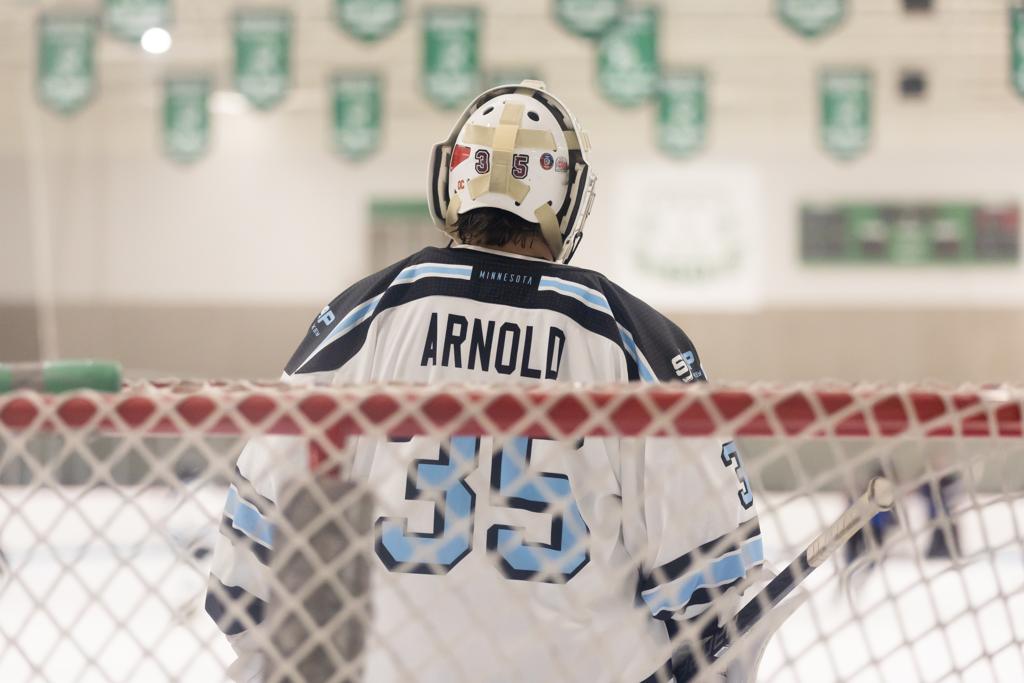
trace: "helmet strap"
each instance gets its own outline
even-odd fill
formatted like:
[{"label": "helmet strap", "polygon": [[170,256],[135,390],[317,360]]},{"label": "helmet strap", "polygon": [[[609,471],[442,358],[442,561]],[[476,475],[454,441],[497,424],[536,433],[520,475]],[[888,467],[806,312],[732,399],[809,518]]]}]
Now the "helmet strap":
[{"label": "helmet strap", "polygon": [[546,204],[542,204],[534,211],[541,229],[541,233],[552,253],[554,260],[558,260],[563,248],[561,232],[558,219],[554,211],[550,205]]}]

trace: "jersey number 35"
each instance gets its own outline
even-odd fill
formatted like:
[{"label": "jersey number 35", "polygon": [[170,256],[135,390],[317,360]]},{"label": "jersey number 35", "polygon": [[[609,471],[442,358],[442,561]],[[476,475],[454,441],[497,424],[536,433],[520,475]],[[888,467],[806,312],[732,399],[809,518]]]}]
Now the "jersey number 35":
[{"label": "jersey number 35", "polygon": [[[550,515],[550,540],[546,543],[525,541],[523,528],[507,524],[492,524],[486,532],[487,551],[507,579],[565,583],[575,576],[589,561],[588,542],[589,530],[573,497],[568,478],[565,474],[528,472],[535,439],[516,436],[491,454],[491,503],[509,508]],[[476,494],[465,479],[477,468],[481,441],[479,437],[457,436],[443,443],[436,459],[413,460],[406,475],[405,500],[422,500],[434,503],[432,532],[409,532],[407,518],[381,517],[376,522],[376,552],[389,571],[439,575],[447,573],[472,551]]]}]

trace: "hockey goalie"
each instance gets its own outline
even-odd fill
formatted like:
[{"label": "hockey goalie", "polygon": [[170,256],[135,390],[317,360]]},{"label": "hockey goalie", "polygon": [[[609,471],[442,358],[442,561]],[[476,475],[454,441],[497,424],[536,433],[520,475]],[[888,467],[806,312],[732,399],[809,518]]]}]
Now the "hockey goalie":
[{"label": "hockey goalie", "polygon": [[[362,536],[348,539],[367,574],[334,594],[298,594],[273,571],[275,554],[303,532],[281,520],[282,497],[308,461],[308,445],[287,437],[253,439],[241,453],[225,510],[206,605],[239,656],[229,673],[236,681],[566,681],[624,683],[677,680],[680,654],[736,611],[742,591],[765,558],[751,492],[734,444],[721,439],[589,438],[575,440],[443,435],[405,439],[347,439],[338,476],[372,495]],[[596,176],[589,162],[590,139],[564,104],[538,81],[489,89],[474,100],[430,157],[427,194],[434,222],[451,239],[448,248],[426,248],[348,288],[322,309],[285,368],[284,381],[322,386],[394,382],[426,384],[704,382],[705,372],[694,344],[675,324],[598,273],[570,265],[593,202]],[[360,630],[352,646],[321,653],[321,666],[283,666],[270,621],[276,602],[308,603],[341,613]],[[751,680],[751,667],[739,659],[728,669],[697,675],[712,680]],[[645,238],[642,224],[615,227]],[[299,545],[316,550],[319,538],[312,534]]]}]

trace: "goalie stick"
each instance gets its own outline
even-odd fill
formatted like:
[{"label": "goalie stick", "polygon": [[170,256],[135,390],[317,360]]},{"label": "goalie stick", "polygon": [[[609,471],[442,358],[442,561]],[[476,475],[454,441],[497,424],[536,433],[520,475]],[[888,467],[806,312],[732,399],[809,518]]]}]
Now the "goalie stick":
[{"label": "goalie stick", "polygon": [[750,631],[763,617],[780,604],[785,597],[859,530],[865,526],[877,512],[891,509],[894,503],[894,489],[892,483],[884,477],[875,477],[869,483],[866,492],[846,510],[837,520],[810,543],[807,548],[750,600],[731,620],[701,642],[703,657],[697,657],[691,651],[674,669],[675,681],[681,683],[694,680],[701,668],[715,661],[720,653],[734,641]]}]

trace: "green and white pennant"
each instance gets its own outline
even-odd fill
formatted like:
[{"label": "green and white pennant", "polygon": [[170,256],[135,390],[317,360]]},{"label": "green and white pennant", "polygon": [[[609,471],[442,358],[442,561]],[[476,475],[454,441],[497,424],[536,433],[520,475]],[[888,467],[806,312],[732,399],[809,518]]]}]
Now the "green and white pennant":
[{"label": "green and white pennant", "polygon": [[170,0],[104,0],[104,15],[106,27],[113,36],[122,40],[134,42],[139,41],[145,31],[154,27],[167,27],[171,20],[171,9]]},{"label": "green and white pennant", "polygon": [[869,146],[872,128],[872,73],[865,69],[845,68],[841,69],[829,69],[823,72],[820,79],[821,132],[824,147],[837,158],[849,160],[863,153]]},{"label": "green and white pennant", "polygon": [[1010,9],[1011,39],[1011,76],[1013,85],[1018,94],[1024,97],[1024,7],[1014,7]]},{"label": "green and white pennant", "polygon": [[703,69],[671,69],[662,74],[659,85],[658,118],[657,134],[660,148],[669,155],[680,157],[691,155],[702,148],[705,143],[707,120],[706,78]]},{"label": "green and white pennant", "polygon": [[333,7],[336,22],[347,32],[354,37],[367,41],[379,40],[394,31],[400,24],[404,13],[402,0],[334,0]]},{"label": "green and white pennant", "polygon": [[480,82],[479,37],[479,12],[476,8],[447,6],[430,6],[425,9],[423,29],[424,57],[424,87],[427,98],[440,107],[449,108],[467,104],[470,98],[475,95]]},{"label": "green and white pennant", "polygon": [[208,148],[210,123],[208,100],[210,89],[210,80],[204,77],[169,77],[165,82],[163,114],[164,132],[164,148],[169,157],[180,162],[192,162],[202,157]]},{"label": "green and white pennant", "polygon": [[283,99],[289,86],[290,70],[291,15],[288,11],[270,8],[239,10],[234,17],[234,34],[235,54],[234,77],[236,88],[258,109],[269,109]]},{"label": "green and white pennant", "polygon": [[555,0],[554,7],[556,18],[566,29],[575,34],[591,38],[600,36],[613,25],[620,15],[625,5],[625,0]]},{"label": "green and white pennant", "polygon": [[598,48],[598,82],[602,93],[609,101],[622,106],[636,106],[650,99],[656,91],[659,73],[657,34],[658,12],[653,6],[626,9],[615,24],[601,37]]},{"label": "green and white pennant", "polygon": [[777,12],[782,22],[798,33],[806,37],[815,37],[823,34],[833,29],[840,24],[845,15],[845,0],[776,0],[777,6]]},{"label": "green and white pennant", "polygon": [[37,92],[42,103],[58,113],[71,114],[82,108],[90,100],[95,88],[95,66],[94,55],[96,18],[90,15],[46,13],[40,16],[38,28]]},{"label": "green and white pennant", "polygon": [[330,81],[333,137],[336,150],[344,157],[354,160],[366,158],[377,149],[381,136],[382,109],[381,80],[377,74],[358,74],[336,73]]}]

